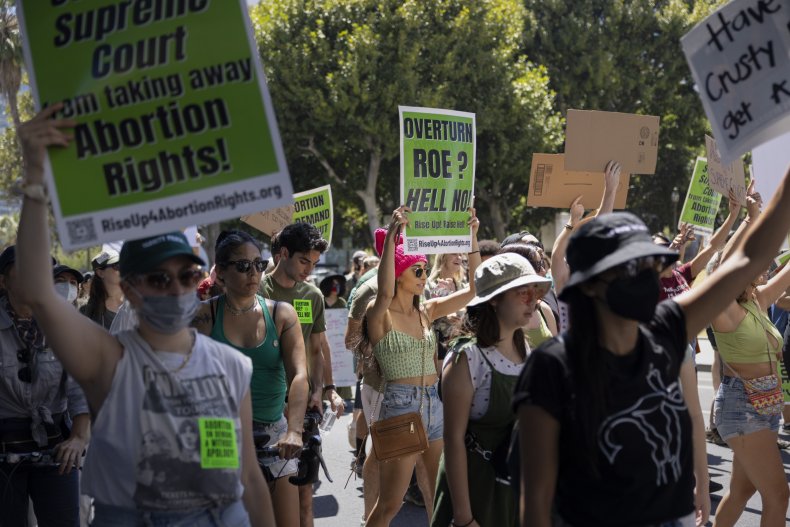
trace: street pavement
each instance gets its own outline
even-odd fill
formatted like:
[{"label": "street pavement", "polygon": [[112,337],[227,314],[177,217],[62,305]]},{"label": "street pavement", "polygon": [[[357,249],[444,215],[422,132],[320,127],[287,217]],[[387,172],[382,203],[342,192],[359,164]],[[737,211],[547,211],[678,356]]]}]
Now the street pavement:
[{"label": "street pavement", "polygon": [[[350,465],[353,454],[348,441],[347,427],[351,420],[350,415],[345,415],[338,419],[330,433],[324,437],[324,456],[334,483],[327,482],[322,474],[322,482],[316,486],[314,497],[315,527],[356,527],[359,523],[363,512],[362,493],[362,480],[352,476],[346,487],[346,481],[350,473]],[[728,448],[707,443],[707,448],[711,479],[724,485],[724,489],[711,495],[713,513],[728,487],[732,468],[732,451]],[[698,355],[699,370],[699,391],[702,408],[707,424],[714,394],[710,369],[712,358],[712,352],[706,340],[701,338],[700,344],[703,352]],[[423,527],[428,525],[427,516],[424,509],[409,504],[405,504],[392,524],[393,527]],[[737,525],[741,527],[759,527],[761,505],[760,496],[756,494],[748,503],[745,511]],[[790,475],[790,451],[781,451],[786,475]],[[784,434],[779,436],[790,441],[790,434]],[[790,514],[786,520],[790,526]]]}]

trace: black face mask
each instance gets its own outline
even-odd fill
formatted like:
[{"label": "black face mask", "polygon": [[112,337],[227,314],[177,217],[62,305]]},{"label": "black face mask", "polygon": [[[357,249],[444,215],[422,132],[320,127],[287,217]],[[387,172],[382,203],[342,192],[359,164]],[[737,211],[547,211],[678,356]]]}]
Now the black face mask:
[{"label": "black face mask", "polygon": [[606,303],[612,312],[624,318],[648,323],[653,317],[660,295],[660,285],[657,272],[653,269],[645,269],[633,277],[619,277],[609,282],[605,297]]}]

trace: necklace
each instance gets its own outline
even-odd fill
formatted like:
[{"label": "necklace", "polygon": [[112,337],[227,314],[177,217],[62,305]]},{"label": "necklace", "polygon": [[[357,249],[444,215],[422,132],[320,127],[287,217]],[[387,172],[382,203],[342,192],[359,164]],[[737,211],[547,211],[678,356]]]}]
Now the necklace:
[{"label": "necklace", "polygon": [[171,373],[177,373],[184,369],[190,360],[195,347],[195,341],[196,337],[192,334],[192,343],[188,352],[180,365],[176,369],[171,371]]},{"label": "necklace", "polygon": [[233,316],[239,316],[246,313],[252,311],[255,307],[257,303],[257,298],[253,298],[252,304],[248,307],[240,309],[237,309],[231,306],[229,302],[227,302],[227,297],[226,300],[225,305],[229,313]]}]

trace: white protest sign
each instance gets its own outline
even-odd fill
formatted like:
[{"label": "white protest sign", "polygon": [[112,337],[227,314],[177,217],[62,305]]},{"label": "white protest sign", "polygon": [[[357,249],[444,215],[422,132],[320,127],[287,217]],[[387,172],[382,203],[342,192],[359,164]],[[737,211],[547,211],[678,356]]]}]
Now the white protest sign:
[{"label": "white protest sign", "polygon": [[778,188],[780,182],[790,166],[790,131],[761,145],[752,150],[752,163],[756,189],[761,195],[766,203]]},{"label": "white protest sign", "polygon": [[708,178],[710,187],[724,196],[728,196],[730,190],[732,190],[738,203],[745,207],[746,203],[746,195],[745,174],[742,161],[739,158],[727,165],[723,164],[717,141],[707,135],[705,136],[707,153],[708,169]]},{"label": "white protest sign", "polygon": [[336,309],[325,309],[324,314],[326,329],[326,335],[331,351],[333,382],[336,386],[355,386],[357,379],[353,366],[353,357],[352,352],[347,349],[345,345],[345,333],[348,317],[348,309],[344,308],[338,308]]},{"label": "white protest sign", "polygon": [[682,46],[698,89],[704,107],[720,149],[724,163],[728,163],[758,145],[790,129],[790,28],[790,4],[785,0],[735,0],[726,4],[697,25],[681,39]]}]

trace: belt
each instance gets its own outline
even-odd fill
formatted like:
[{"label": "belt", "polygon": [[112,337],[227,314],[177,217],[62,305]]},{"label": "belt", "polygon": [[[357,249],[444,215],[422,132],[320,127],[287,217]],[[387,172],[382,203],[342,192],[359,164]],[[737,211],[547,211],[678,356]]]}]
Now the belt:
[{"label": "belt", "polygon": [[[33,439],[30,427],[33,421],[28,418],[6,418],[0,420],[0,452],[6,453],[7,452],[19,453],[39,450],[44,447],[40,445]],[[44,423],[47,433],[47,446],[59,443],[64,439],[64,434],[65,430],[63,430],[64,413],[52,414],[53,424]]]}]

